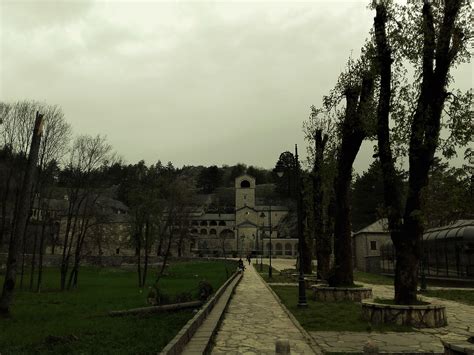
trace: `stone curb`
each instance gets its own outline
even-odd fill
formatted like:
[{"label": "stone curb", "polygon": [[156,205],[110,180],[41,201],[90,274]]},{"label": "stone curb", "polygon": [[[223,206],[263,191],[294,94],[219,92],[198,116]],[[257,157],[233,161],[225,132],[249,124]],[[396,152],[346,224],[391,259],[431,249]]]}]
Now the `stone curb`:
[{"label": "stone curb", "polygon": [[[173,339],[167,344],[159,354],[164,355],[178,355],[182,353],[187,344],[210,313],[221,296],[230,284],[237,278],[239,278],[234,287],[236,286],[242,277],[242,273],[236,271],[219,289],[209,301],[205,303],[203,307],[195,314],[193,318],[189,320]],[[230,296],[228,302],[230,301]]]},{"label": "stone curb", "polygon": [[463,342],[458,341],[456,342],[443,341],[442,339],[442,343],[445,349],[445,354],[464,354],[473,355],[474,353],[474,344],[470,343],[469,344],[467,340]]},{"label": "stone curb", "polygon": [[300,331],[310,347],[314,352],[316,354],[323,354],[323,351],[307,331],[305,330],[294,316],[286,307],[281,301],[277,294],[273,290],[267,283],[256,269],[255,271],[262,281],[267,288],[271,293],[277,302],[282,308],[292,322],[298,329]]}]

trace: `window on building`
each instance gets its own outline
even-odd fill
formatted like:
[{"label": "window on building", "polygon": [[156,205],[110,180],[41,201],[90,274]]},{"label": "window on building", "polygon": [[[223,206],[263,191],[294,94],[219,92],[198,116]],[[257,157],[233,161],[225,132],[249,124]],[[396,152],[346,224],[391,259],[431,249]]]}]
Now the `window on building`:
[{"label": "window on building", "polygon": [[375,241],[370,241],[370,249],[373,250],[377,250],[377,242]]},{"label": "window on building", "polygon": [[243,188],[250,188],[250,182],[246,180],[243,180],[240,185],[242,189]]}]

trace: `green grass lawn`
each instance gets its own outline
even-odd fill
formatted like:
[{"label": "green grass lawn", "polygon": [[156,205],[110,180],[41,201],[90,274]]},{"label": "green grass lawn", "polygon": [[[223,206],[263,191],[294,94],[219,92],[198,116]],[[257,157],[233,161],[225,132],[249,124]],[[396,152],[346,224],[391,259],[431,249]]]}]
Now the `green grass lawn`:
[{"label": "green grass lawn", "polygon": [[269,270],[269,265],[267,264],[263,264],[263,267],[261,272],[260,269],[260,265],[254,265],[255,268],[266,282],[273,283],[295,283],[298,281],[290,277],[285,274],[280,274],[280,271],[277,270],[272,267],[272,276],[271,280],[268,276]]},{"label": "green grass lawn", "polygon": [[307,289],[308,308],[297,308],[298,292],[298,287],[282,286],[271,286],[276,293],[290,312],[294,315],[301,325],[308,331],[352,331],[356,332],[377,331],[412,331],[411,327],[392,325],[383,325],[379,326],[371,325],[366,321],[361,318],[361,304],[354,302],[321,302],[312,300],[310,291]]},{"label": "green grass lawn", "polygon": [[393,278],[391,278],[387,276],[359,271],[354,271],[354,281],[379,285],[393,285]]},{"label": "green grass lawn", "polygon": [[[22,291],[16,292],[11,319],[0,319],[0,354],[29,354],[38,353],[71,354],[149,354],[159,352],[194,314],[192,310],[187,310],[143,316],[109,317],[107,311],[146,306],[148,287],[142,291],[137,286],[136,272],[118,269],[81,268],[79,278],[79,289],[72,291],[62,292],[58,290],[60,272],[56,269],[46,269],[44,276],[44,288],[41,294]],[[173,263],[166,271],[166,275],[160,282],[161,287],[169,296],[184,292],[190,292],[196,295],[199,281],[205,279],[211,283],[216,291],[227,278],[225,262],[206,261],[194,262]],[[156,270],[151,270],[149,281],[152,285]],[[228,265],[229,275],[235,270],[235,265]],[[3,279],[0,275],[0,281],[3,285]],[[24,284],[28,285],[27,278]]]},{"label": "green grass lawn", "polygon": [[421,295],[438,298],[450,300],[470,305],[474,305],[474,291],[466,290],[427,290],[429,291],[422,292]]}]

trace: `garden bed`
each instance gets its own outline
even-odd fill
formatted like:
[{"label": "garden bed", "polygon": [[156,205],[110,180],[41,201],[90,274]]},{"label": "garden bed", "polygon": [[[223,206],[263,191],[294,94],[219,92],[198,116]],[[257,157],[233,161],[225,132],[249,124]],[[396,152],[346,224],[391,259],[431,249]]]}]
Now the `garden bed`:
[{"label": "garden bed", "polygon": [[447,320],[445,306],[438,304],[412,305],[399,305],[384,303],[380,303],[370,300],[362,300],[362,314],[363,318],[373,324],[394,324],[410,326],[418,328],[433,328],[442,327],[447,325]]},{"label": "garden bed", "polygon": [[332,287],[315,285],[311,287],[313,294],[313,299],[319,301],[327,302],[348,301],[359,302],[364,299],[368,299],[372,298],[372,289],[364,287]]},{"label": "garden bed", "polygon": [[298,288],[289,286],[271,286],[287,309],[291,312],[306,331],[345,331],[356,332],[379,331],[390,331],[405,332],[412,331],[411,327],[397,325],[395,324],[387,324],[371,325],[361,317],[361,304],[349,301],[333,302],[327,302],[315,301],[310,298],[307,299],[308,304],[308,308],[300,308],[297,306],[298,300]]}]

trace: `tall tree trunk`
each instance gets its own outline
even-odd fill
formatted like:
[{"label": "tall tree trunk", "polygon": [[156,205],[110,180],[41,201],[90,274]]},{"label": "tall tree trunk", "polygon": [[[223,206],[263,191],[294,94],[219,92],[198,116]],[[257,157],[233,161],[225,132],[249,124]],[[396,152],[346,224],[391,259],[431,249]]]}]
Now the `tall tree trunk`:
[{"label": "tall tree trunk", "polygon": [[[78,223],[80,224],[79,220],[80,216],[82,203],[85,200],[82,197],[78,204],[73,211],[74,215],[70,217],[73,218],[72,226],[70,229],[70,233],[66,233],[69,235],[68,241],[65,240],[61,268],[61,289],[63,292],[66,288],[67,277],[69,269],[69,262],[72,255],[72,247],[74,243],[77,232]],[[79,236],[76,238],[80,238],[80,234]]]},{"label": "tall tree trunk", "polygon": [[[388,222],[392,240],[397,250],[397,258],[396,265],[410,264],[413,268],[415,261],[406,248],[399,242],[402,238],[402,228],[403,224],[402,215],[401,188],[397,180],[393,156],[390,144],[389,115],[390,111],[391,91],[391,65],[393,61],[391,57],[391,50],[388,44],[386,33],[386,27],[387,15],[385,4],[382,2],[376,6],[376,17],[374,18],[375,38],[376,42],[378,67],[380,72],[380,87],[377,111],[377,124],[378,154],[381,165],[384,189],[384,194],[385,206],[387,210]],[[394,280],[395,284],[400,283],[400,273]]]},{"label": "tall tree trunk", "polygon": [[391,58],[385,30],[386,10],[383,3],[376,6],[377,15],[374,21],[377,48],[381,79],[381,88],[378,109],[378,127],[379,151],[384,177],[384,194],[389,213],[389,220],[392,238],[396,252],[395,289],[395,303],[400,304],[412,304],[416,302],[419,260],[421,252],[420,247],[424,229],[421,205],[421,190],[427,185],[429,170],[432,164],[439,137],[441,113],[445,102],[448,73],[462,41],[462,34],[455,29],[455,20],[458,15],[462,2],[461,0],[446,0],[443,9],[443,19],[437,36],[435,28],[431,2],[425,2],[422,12],[423,18],[423,48],[421,89],[411,127],[411,133],[409,145],[409,188],[402,224],[401,219],[402,215],[390,147],[388,123],[391,77]]},{"label": "tall tree trunk", "polygon": [[302,234],[302,248],[299,250],[302,250],[302,254],[303,270],[304,274],[312,274],[312,255],[313,257],[312,250],[313,250],[311,240],[307,239],[311,237],[305,233],[306,230],[305,225],[305,221],[307,221],[307,209],[303,201],[303,186],[302,188],[303,182],[300,176],[300,185],[301,187],[297,194],[299,194],[298,198],[300,206],[299,209],[300,213],[298,213],[298,220],[299,218],[298,224],[301,231],[298,232]]},{"label": "tall tree trunk", "polygon": [[[41,232],[39,249],[38,272],[37,283],[36,292],[40,292],[41,290],[42,278],[43,265],[44,245],[45,236],[46,224],[46,218],[43,219],[43,220]],[[52,228],[52,224],[50,222],[50,228]]]},{"label": "tall tree trunk", "polygon": [[73,201],[69,202],[68,214],[67,218],[63,244],[61,263],[60,272],[60,284],[61,290],[65,290],[66,279],[68,267],[66,262],[67,260],[67,248],[69,241],[69,237],[71,229],[71,225],[73,217],[72,212],[73,204],[72,206]]},{"label": "tall tree trunk", "polygon": [[158,273],[155,283],[156,286],[159,282],[164,273],[164,269],[165,271],[167,261],[170,254],[170,250],[173,237],[173,228],[171,227],[169,227],[169,234],[168,243],[166,249],[165,255],[164,256],[162,265]]},{"label": "tall tree trunk", "polygon": [[4,237],[6,228],[7,210],[7,205],[9,197],[10,190],[10,186],[13,173],[13,167],[10,167],[6,181],[5,186],[5,190],[3,194],[1,204],[2,204],[1,213],[0,235],[0,251],[2,250],[3,242]]},{"label": "tall tree trunk", "polygon": [[150,232],[149,227],[150,229],[150,224],[148,220],[147,221],[145,225],[145,251],[144,260],[143,275],[142,286],[144,287],[146,284],[147,273],[148,267],[149,246],[149,236]]},{"label": "tall tree trunk", "polygon": [[142,288],[142,278],[141,259],[141,246],[142,230],[143,228],[141,224],[138,228],[136,235],[136,247],[137,265],[138,283],[138,287]]},{"label": "tall tree trunk", "polygon": [[35,169],[37,164],[39,149],[41,140],[42,130],[43,115],[37,112],[33,132],[28,160],[19,201],[17,213],[18,213],[14,236],[10,242],[8,255],[6,272],[4,282],[2,295],[0,299],[0,314],[9,315],[16,281],[16,271],[20,248],[25,231],[30,208],[32,185],[33,185]]},{"label": "tall tree trunk", "polygon": [[[163,241],[162,233],[160,232],[158,243],[156,254],[157,256],[161,256],[162,255]],[[161,231],[161,228],[160,229]]]},{"label": "tall tree trunk", "polygon": [[33,251],[31,259],[31,265],[30,278],[29,289],[30,291],[33,290],[34,276],[35,272],[36,260],[36,254],[38,239],[38,225],[35,225],[34,241],[33,246]]},{"label": "tall tree trunk", "polygon": [[342,138],[337,159],[337,173],[334,186],[336,198],[335,213],[335,272],[334,277],[329,282],[334,286],[349,286],[353,284],[353,263],[350,216],[350,200],[349,195],[352,176],[352,167],[363,140],[366,136],[366,132],[362,119],[368,112],[369,105],[373,90],[373,77],[367,72],[362,79],[362,83],[361,87],[350,86],[346,90],[346,110],[342,130]]},{"label": "tall tree trunk", "polygon": [[312,178],[313,188],[313,196],[314,232],[315,247],[317,262],[317,273],[319,278],[327,279],[329,272],[330,264],[330,257],[331,249],[330,242],[326,233],[324,233],[324,225],[323,212],[324,208],[323,201],[322,166],[323,166],[324,152],[328,138],[327,134],[322,135],[322,129],[317,129],[314,135],[315,147],[315,155]]},{"label": "tall tree trunk", "polygon": [[81,226],[77,240],[75,249],[74,254],[74,262],[73,267],[70,273],[68,284],[68,290],[72,288],[77,288],[78,277],[78,273],[82,254],[82,250],[86,236],[89,225],[89,218],[84,217],[82,221]]},{"label": "tall tree trunk", "polygon": [[22,240],[22,257],[20,273],[20,289],[23,289],[23,285],[25,268],[25,261],[26,249],[26,245],[27,231],[29,223],[27,222]]}]

